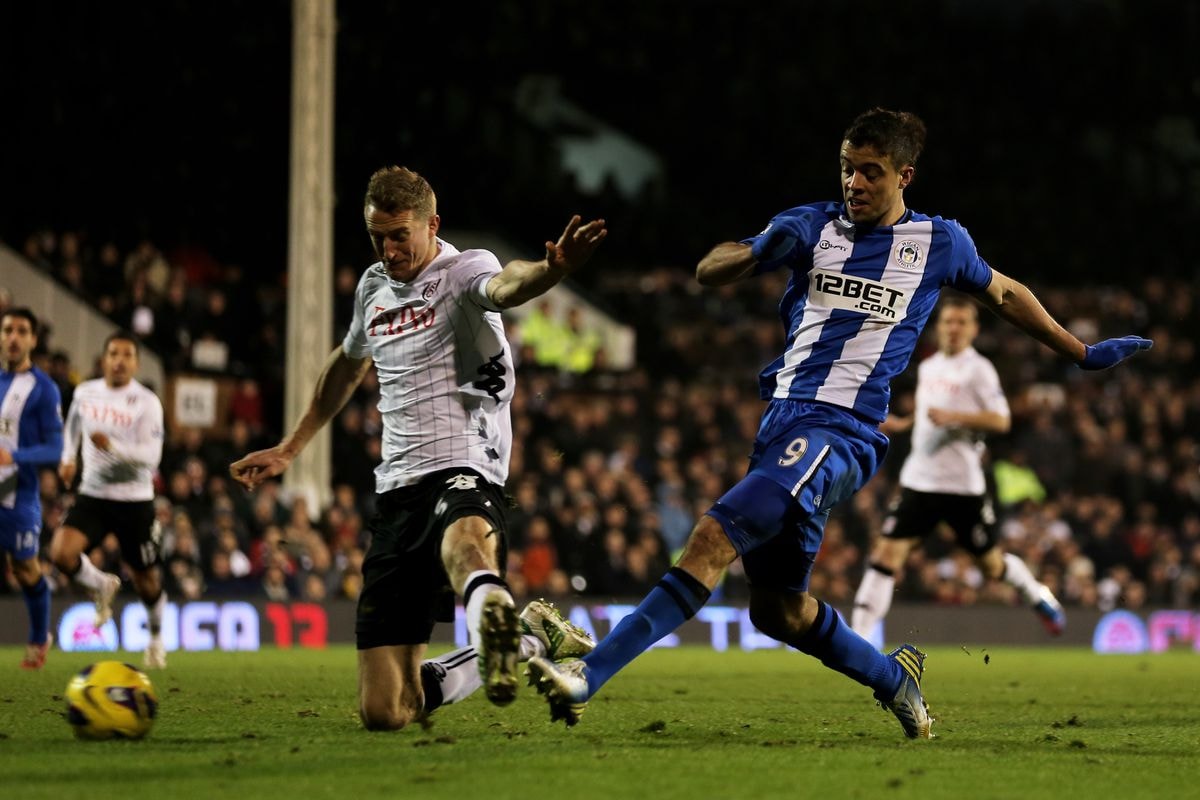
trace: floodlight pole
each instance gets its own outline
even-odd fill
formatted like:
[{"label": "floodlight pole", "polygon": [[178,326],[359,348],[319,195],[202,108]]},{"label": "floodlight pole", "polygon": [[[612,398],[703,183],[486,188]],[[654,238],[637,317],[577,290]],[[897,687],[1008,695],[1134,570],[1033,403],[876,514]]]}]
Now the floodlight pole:
[{"label": "floodlight pole", "polygon": [[[290,431],[308,408],[315,385],[332,346],[333,202],[333,129],[335,45],[336,27],[335,0],[293,0],[293,32],[286,357],[285,429]],[[307,498],[310,516],[316,518],[331,496],[331,438],[328,426],[317,434],[284,475],[284,489]]]}]

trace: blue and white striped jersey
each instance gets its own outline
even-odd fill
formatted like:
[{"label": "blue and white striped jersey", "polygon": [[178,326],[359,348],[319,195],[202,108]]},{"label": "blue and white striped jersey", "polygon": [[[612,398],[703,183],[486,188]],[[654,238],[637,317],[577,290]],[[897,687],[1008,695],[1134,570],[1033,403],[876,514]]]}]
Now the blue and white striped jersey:
[{"label": "blue and white striped jersey", "polygon": [[[882,421],[887,413],[891,380],[905,369],[943,285],[967,292],[978,292],[990,285],[991,271],[964,228],[954,221],[909,211],[895,227],[858,228],[845,217],[843,204],[830,202],[801,206],[779,213],[772,221],[790,217],[801,221],[805,233],[792,266],[792,274],[779,307],[787,338],[785,352],[760,373],[761,397],[814,400],[846,408],[869,420]],[[753,244],[757,236],[742,241]]]},{"label": "blue and white striped jersey", "polygon": [[61,397],[58,387],[48,375],[35,366],[17,373],[0,369],[0,445],[12,454],[14,463],[0,468],[0,524],[9,521],[8,511],[40,522],[41,512],[38,467],[56,464],[62,451],[62,430]]}]

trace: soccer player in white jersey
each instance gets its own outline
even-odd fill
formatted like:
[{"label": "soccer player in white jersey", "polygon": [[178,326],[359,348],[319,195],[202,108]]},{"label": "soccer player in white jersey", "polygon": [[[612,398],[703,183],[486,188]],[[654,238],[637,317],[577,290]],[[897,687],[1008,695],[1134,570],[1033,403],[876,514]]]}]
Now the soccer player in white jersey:
[{"label": "soccer player in white jersey", "polygon": [[160,628],[167,599],[162,583],[159,532],[154,506],[154,478],[161,461],[164,435],[163,406],[155,393],[135,379],[140,356],[138,340],[129,331],[117,331],[106,337],[101,357],[102,377],[81,382],[75,390],[67,416],[59,472],[64,484],[71,487],[76,475],[81,443],[83,467],[77,497],[51,542],[51,558],[57,568],[88,590],[96,603],[96,627],[103,625],[112,616],[112,601],[122,582],[119,576],[99,570],[87,554],[111,532],[117,536],[122,560],[132,575],[133,587],[146,608],[150,638],[143,657],[147,668],[165,668],[166,654]]},{"label": "soccer player in white jersey", "polygon": [[914,415],[906,418],[888,416],[888,433],[912,429],[912,446],[899,475],[901,491],[884,522],[853,604],[851,627],[861,636],[869,639],[890,608],[896,574],[915,545],[944,521],[954,532],[958,545],[973,555],[985,577],[1013,585],[1053,635],[1062,634],[1066,615],[1050,589],[1036,580],[1024,562],[1014,554],[1003,552],[997,543],[995,519],[981,462],[986,434],[1008,432],[1011,422],[1009,407],[994,366],[972,346],[979,330],[977,306],[967,298],[947,296],[940,303],[935,325],[938,351],[919,364]]},{"label": "soccer player in white jersey", "polygon": [[38,320],[29,308],[13,307],[0,314],[0,569],[10,560],[14,576],[21,587],[30,622],[29,635],[21,668],[37,671],[43,667],[52,642],[50,630],[50,587],[43,574],[40,560],[42,517],[39,487],[39,468],[56,462],[62,446],[62,421],[59,388],[47,374],[33,365],[31,355],[38,341]]},{"label": "soccer player in white jersey", "polygon": [[[356,291],[353,321],[343,342],[332,351],[308,409],[293,431],[273,448],[252,453],[231,465],[231,476],[250,489],[283,472],[312,436],[338,412],[374,362],[379,378],[384,429],[381,464],[376,469],[378,499],[357,613],[360,715],[366,729],[393,731],[425,716],[437,702],[454,702],[482,683],[491,702],[504,705],[516,697],[518,659],[537,653],[563,657],[561,636],[569,629],[543,616],[555,635],[520,634],[534,606],[518,617],[503,575],[506,553],[503,486],[507,478],[511,442],[510,403],[513,391],[513,362],[499,312],[539,296],[586,262],[607,234],[603,219],[585,223],[573,216],[557,242],[546,242],[544,260],[515,260],[502,267],[490,251],[460,250],[438,237],[440,222],[433,190],[422,176],[402,167],[388,167],[371,176],[364,203],[365,225],[379,261],[364,271]],[[463,596],[472,648],[421,664],[435,622],[452,620],[455,594]]]},{"label": "soccer player in white jersey", "polygon": [[778,213],[758,236],[718,244],[697,264],[697,281],[706,286],[723,285],[782,267],[792,272],[779,309],[786,333],[786,351],[760,374],[761,397],[768,401],[745,476],[697,522],[680,558],[654,590],[585,657],[561,666],[536,657],[529,662],[531,677],[548,700],[552,718],[576,724],[591,696],[625,665],[696,613],[706,602],[728,565],[741,555],[750,587],[750,618],[760,631],[815,658],[873,690],[875,698],[898,718],[908,738],[930,738],[932,721],[920,689],[926,655],[907,644],[885,656],[853,631],[832,607],[808,594],[809,578],[830,509],[856,491],[873,475],[889,444],[877,425],[886,418],[890,380],[904,369],[943,285],[971,293],[1004,318],[1087,370],[1110,367],[1151,342],[1131,336],[1086,346],[1053,320],[1026,287],[991,268],[977,253],[970,237],[956,222],[911,211],[903,199],[925,140],[924,122],[911,113],[873,109],[859,116],[843,134],[840,151],[842,201],[804,205]]}]

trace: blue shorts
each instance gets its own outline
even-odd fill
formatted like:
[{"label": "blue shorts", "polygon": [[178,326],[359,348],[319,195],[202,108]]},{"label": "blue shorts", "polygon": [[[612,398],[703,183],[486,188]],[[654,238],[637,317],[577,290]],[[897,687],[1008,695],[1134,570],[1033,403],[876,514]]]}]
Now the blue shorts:
[{"label": "blue shorts", "polygon": [[15,560],[29,560],[37,557],[40,549],[41,515],[39,510],[32,510],[24,508],[12,509],[0,507],[0,551],[10,553]]},{"label": "blue shorts", "polygon": [[822,541],[824,526],[832,507],[856,493],[873,475],[887,452],[888,439],[872,424],[834,406],[813,402],[774,398],[763,413],[746,476],[720,498],[707,513],[720,523],[742,559],[748,581],[757,587],[796,592],[806,592],[812,568]]}]

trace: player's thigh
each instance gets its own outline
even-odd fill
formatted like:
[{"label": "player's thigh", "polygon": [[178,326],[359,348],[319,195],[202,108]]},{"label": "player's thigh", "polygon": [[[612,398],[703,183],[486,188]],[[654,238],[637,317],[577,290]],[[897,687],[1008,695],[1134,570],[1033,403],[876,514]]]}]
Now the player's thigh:
[{"label": "player's thigh", "polygon": [[425,644],[374,647],[358,650],[359,702],[364,724],[371,728],[388,728],[401,727],[419,715],[423,707],[423,695],[420,676],[420,667],[426,651]]},{"label": "player's thigh", "polygon": [[[84,537],[81,552],[89,551],[102,543],[110,531],[121,530],[113,527],[114,520],[110,518],[110,501],[81,494],[76,497],[75,501],[68,510],[59,530],[69,529],[79,533]],[[52,552],[54,547],[52,540]]]},{"label": "player's thigh", "polygon": [[160,527],[152,501],[110,501],[106,510],[107,529],[116,533],[123,561],[135,572],[144,572],[156,568],[161,562],[161,540]]},{"label": "player's thigh", "polygon": [[996,547],[998,536],[996,518],[988,496],[946,496],[944,517],[949,526],[953,529],[958,545],[973,555],[979,557]]},{"label": "player's thigh", "polygon": [[471,572],[482,569],[495,570],[504,575],[507,558],[507,521],[504,511],[507,501],[502,488],[490,483],[473,470],[455,469],[438,474],[435,481],[434,513],[435,523],[441,527],[441,558],[454,591],[461,593]]},{"label": "player's thigh", "polygon": [[20,560],[37,559],[40,544],[41,522],[40,513],[34,513],[0,507],[0,550],[9,554],[14,563]]},{"label": "player's thigh", "polygon": [[900,567],[910,551],[932,532],[941,520],[942,509],[937,496],[902,488],[901,492],[892,502],[881,526],[880,534],[871,550],[870,562],[894,570]]}]

